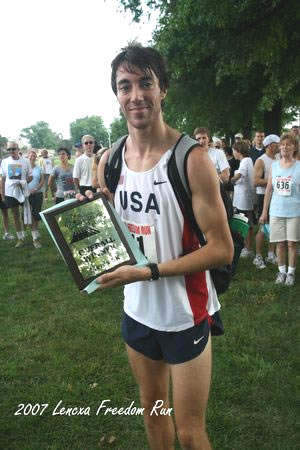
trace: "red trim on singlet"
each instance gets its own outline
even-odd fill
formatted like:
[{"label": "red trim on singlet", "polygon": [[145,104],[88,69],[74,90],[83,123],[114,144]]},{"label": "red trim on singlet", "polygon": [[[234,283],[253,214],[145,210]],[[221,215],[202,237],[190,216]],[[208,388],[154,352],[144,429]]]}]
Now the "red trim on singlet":
[{"label": "red trim on singlet", "polygon": [[[192,311],[194,319],[194,323],[197,324],[209,317],[207,310],[208,295],[208,291],[206,281],[206,276],[205,272],[196,272],[192,274],[184,276],[187,294]],[[199,242],[195,234],[192,229],[190,224],[184,215],[183,233],[182,242],[183,254],[187,254],[199,248]]]}]

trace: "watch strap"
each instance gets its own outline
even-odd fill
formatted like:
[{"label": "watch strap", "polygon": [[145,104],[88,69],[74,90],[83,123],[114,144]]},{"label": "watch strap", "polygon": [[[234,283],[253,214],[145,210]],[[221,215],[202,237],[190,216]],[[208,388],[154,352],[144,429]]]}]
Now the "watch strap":
[{"label": "watch strap", "polygon": [[159,279],[160,277],[159,268],[158,270],[158,265],[155,263],[150,263],[146,265],[149,267],[151,271],[151,277],[149,281],[154,281]]}]

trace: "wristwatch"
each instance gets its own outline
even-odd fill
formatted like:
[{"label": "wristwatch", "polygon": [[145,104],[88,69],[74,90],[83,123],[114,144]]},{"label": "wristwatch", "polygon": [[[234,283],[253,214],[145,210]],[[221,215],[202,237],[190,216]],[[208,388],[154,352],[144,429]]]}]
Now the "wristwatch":
[{"label": "wristwatch", "polygon": [[159,268],[158,270],[158,265],[155,263],[150,263],[146,265],[149,267],[151,271],[151,277],[149,281],[154,281],[159,279],[160,277]]}]

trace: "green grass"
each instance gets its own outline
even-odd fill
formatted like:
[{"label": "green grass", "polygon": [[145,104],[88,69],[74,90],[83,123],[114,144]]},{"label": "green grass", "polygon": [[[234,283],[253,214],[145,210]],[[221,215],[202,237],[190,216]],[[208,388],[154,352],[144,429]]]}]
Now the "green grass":
[{"label": "green grass", "polygon": [[[147,449],[142,416],[115,416],[101,413],[97,416],[96,411],[102,400],[111,399],[111,406],[127,407],[133,400],[138,407],[138,390],[130,372],[120,330],[122,311],[122,290],[118,289],[88,296],[79,293],[67,269],[45,229],[41,226],[43,249],[33,249],[31,238],[27,237],[25,248],[15,249],[13,242],[0,241],[0,330],[0,449],[48,450],[113,448],[123,450],[135,448],[139,450]],[[215,449],[254,450],[260,449],[290,450],[299,448],[299,439],[296,433],[296,378],[298,345],[296,320],[298,311],[297,302],[300,296],[300,277],[293,288],[274,286],[276,268],[272,265],[259,272],[250,261],[240,260],[238,271],[229,291],[222,296],[222,316],[226,331],[224,336],[213,338],[213,377],[207,415],[208,433]],[[73,416],[53,415],[54,409],[61,399],[61,407],[90,407],[90,415]],[[20,403],[36,405],[49,404],[42,415],[14,415]]]}]

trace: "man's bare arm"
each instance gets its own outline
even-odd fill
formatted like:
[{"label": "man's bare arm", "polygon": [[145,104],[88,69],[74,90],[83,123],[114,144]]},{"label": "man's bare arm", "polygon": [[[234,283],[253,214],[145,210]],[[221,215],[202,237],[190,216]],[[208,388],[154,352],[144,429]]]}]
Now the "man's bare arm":
[{"label": "man's bare arm", "polygon": [[254,186],[263,186],[263,187],[267,185],[268,180],[264,178],[264,165],[263,161],[258,159],[259,160],[256,160],[254,167],[254,173],[253,177],[254,181]]},{"label": "man's bare arm", "polygon": [[4,202],[5,198],[5,182],[6,178],[7,177],[3,176],[1,178],[1,193],[2,199]]},{"label": "man's bare arm", "polygon": [[219,177],[223,183],[228,183],[229,181],[229,177],[230,173],[229,168],[224,169],[220,174],[219,172]]}]

